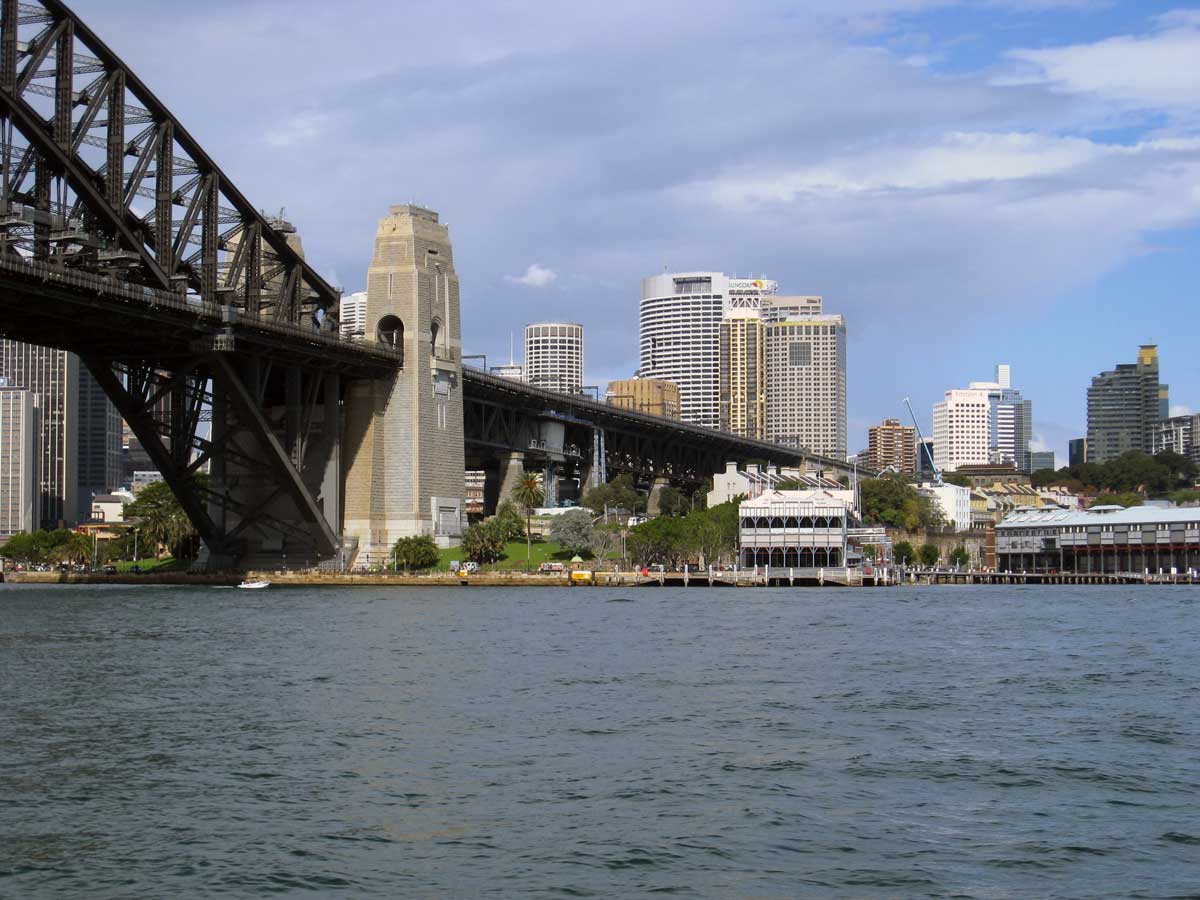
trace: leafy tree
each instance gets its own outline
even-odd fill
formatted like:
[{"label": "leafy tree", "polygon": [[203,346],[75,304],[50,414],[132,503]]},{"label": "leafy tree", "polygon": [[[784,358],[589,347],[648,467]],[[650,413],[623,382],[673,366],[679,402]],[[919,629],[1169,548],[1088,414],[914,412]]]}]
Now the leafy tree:
[{"label": "leafy tree", "polygon": [[1175,503],[1179,505],[1200,503],[1200,490],[1182,490],[1173,492],[1169,498]]},{"label": "leafy tree", "polygon": [[1186,457],[1171,451],[1165,451],[1153,456],[1137,451],[1130,451],[1104,464],[1087,463],[1061,468],[1055,472],[1041,471],[1033,474],[1032,482],[1037,488],[1053,484],[1063,484],[1075,490],[1101,490],[1116,493],[1140,492],[1150,496],[1163,496],[1174,490],[1190,487],[1198,476],[1197,466]]},{"label": "leafy tree", "polygon": [[504,538],[500,530],[493,521],[488,521],[469,526],[464,533],[462,539],[462,549],[467,558],[480,564],[494,563],[501,558],[505,542]]},{"label": "leafy tree", "polygon": [[669,485],[659,489],[659,510],[661,515],[674,516],[685,515],[690,509],[690,499],[675,487]]},{"label": "leafy tree", "polygon": [[[145,486],[132,502],[125,504],[124,515],[127,521],[134,520],[141,539],[141,545],[149,548],[155,558],[159,557],[163,548],[170,550],[178,559],[190,557],[196,532],[169,486],[164,482],[156,482]],[[202,486],[206,483],[206,476],[195,476]]]},{"label": "leafy tree", "polygon": [[551,525],[550,538],[568,551],[575,555],[590,550],[593,529],[591,512],[584,509],[572,509],[565,513],[555,516]]},{"label": "leafy tree", "polygon": [[494,519],[507,541],[516,541],[526,537],[526,530],[525,521],[520,511],[511,499],[505,499],[498,504]]},{"label": "leafy tree", "polygon": [[645,498],[635,487],[632,476],[628,474],[621,474],[608,483],[587,490],[582,499],[582,504],[598,515],[604,514],[606,508],[623,510],[633,513],[639,512],[645,508]]},{"label": "leafy tree", "polygon": [[940,555],[938,548],[932,544],[926,543],[921,546],[919,550],[919,555],[921,563],[927,567],[932,567],[936,565],[939,559]]},{"label": "leafy tree", "polygon": [[965,566],[969,564],[970,558],[969,552],[964,546],[960,545],[953,549],[950,555],[950,562],[956,566]]},{"label": "leafy tree", "polygon": [[940,511],[930,499],[921,495],[902,474],[892,473],[882,478],[865,480],[860,483],[860,491],[864,521],[869,523],[885,525],[910,531],[920,527],[932,528],[941,527],[942,519]]},{"label": "leafy tree", "polygon": [[526,518],[527,563],[531,558],[531,521],[533,509],[539,507],[544,501],[545,496],[540,477],[534,473],[526,471],[519,480],[511,492],[513,500],[524,509]]},{"label": "leafy tree", "polygon": [[619,546],[621,525],[594,525],[590,534],[589,548],[594,557],[599,560],[605,560],[613,550]]},{"label": "leafy tree", "polygon": [[911,543],[907,541],[901,541],[893,546],[893,557],[896,562],[910,565],[914,564],[917,559],[916,553]]},{"label": "leafy tree", "polygon": [[1145,499],[1143,495],[1135,492],[1122,492],[1120,493],[1107,493],[1098,495],[1089,506],[1089,508],[1097,506],[1110,505],[1119,505],[1127,508],[1142,505]]},{"label": "leafy tree", "polygon": [[43,565],[49,563],[80,563],[88,561],[92,557],[93,545],[92,538],[68,529],[59,529],[52,531],[41,530],[30,533],[17,533],[0,548],[0,555],[32,565]]},{"label": "leafy tree", "polygon": [[725,546],[721,525],[714,516],[705,511],[698,510],[687,516],[685,520],[687,527],[687,539],[689,548],[699,554],[705,564],[710,565],[718,561]]},{"label": "leafy tree", "polygon": [[627,546],[634,561],[643,565],[663,564],[675,568],[687,552],[689,547],[688,530],[685,520],[674,517],[657,517],[639,525],[630,531]]},{"label": "leafy tree", "polygon": [[414,570],[420,571],[434,567],[439,563],[440,553],[433,539],[427,535],[419,535],[401,538],[395,543],[393,550],[393,556],[397,566],[407,572]]}]

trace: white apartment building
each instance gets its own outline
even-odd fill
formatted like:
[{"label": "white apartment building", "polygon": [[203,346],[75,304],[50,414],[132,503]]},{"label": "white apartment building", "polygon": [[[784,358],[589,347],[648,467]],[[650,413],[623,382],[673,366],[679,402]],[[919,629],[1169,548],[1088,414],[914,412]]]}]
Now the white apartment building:
[{"label": "white apartment building", "polygon": [[341,298],[339,306],[339,329],[341,337],[365,336],[366,326],[367,292],[363,291],[350,294]]},{"label": "white apartment building", "polygon": [[584,341],[583,326],[575,323],[557,322],[543,322],[528,324],[525,329],[525,347],[524,380],[531,385],[563,393],[578,394],[583,391]]},{"label": "white apartment building", "polygon": [[1032,403],[1022,398],[1020,391],[1011,387],[1009,365],[998,365],[996,380],[991,382],[971,382],[968,388],[947,390],[942,400],[933,407],[933,435],[935,464],[943,471],[952,472],[965,465],[980,465],[1012,463],[1021,471],[1028,472],[1031,464],[1029,447],[1032,435]]},{"label": "white apartment building", "polygon": [[0,543],[19,532],[32,532],[40,527],[39,457],[41,430],[36,396],[30,391],[0,384]]},{"label": "white apartment building", "polygon": [[918,489],[920,493],[932,499],[939,507],[947,523],[957,531],[969,531],[972,525],[971,490],[966,487],[945,483],[941,484],[923,483]]}]

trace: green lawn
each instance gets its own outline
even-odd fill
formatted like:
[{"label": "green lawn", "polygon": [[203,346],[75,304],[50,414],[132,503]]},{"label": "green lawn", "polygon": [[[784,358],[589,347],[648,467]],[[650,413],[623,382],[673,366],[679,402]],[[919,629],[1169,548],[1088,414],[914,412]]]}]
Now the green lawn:
[{"label": "green lawn", "polygon": [[[554,542],[535,541],[532,545],[529,566],[534,569],[547,561],[569,562],[573,555]],[[526,545],[524,541],[507,543],[500,562],[482,567],[487,570],[518,570],[526,568]],[[451,560],[461,561],[466,558],[460,547],[441,549],[439,566],[440,570],[448,570]]]},{"label": "green lawn", "polygon": [[115,566],[118,571],[122,573],[130,571],[136,567],[141,573],[154,572],[162,572],[176,570],[186,570],[191,562],[184,560],[176,561],[173,557],[167,556],[159,559],[149,558],[140,559],[136,563],[132,561],[115,561],[105,564]]}]

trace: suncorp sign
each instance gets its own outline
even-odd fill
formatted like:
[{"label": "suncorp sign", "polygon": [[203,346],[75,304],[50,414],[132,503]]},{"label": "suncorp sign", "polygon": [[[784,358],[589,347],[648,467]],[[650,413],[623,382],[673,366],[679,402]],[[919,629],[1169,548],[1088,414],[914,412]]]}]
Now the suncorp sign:
[{"label": "suncorp sign", "polygon": [[729,279],[728,284],[728,290],[733,293],[774,294],[777,290],[777,282],[763,279]]}]

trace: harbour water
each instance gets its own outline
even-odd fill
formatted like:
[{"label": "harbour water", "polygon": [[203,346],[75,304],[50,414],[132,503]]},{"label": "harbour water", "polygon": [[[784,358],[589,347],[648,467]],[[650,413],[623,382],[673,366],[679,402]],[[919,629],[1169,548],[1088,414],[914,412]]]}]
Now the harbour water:
[{"label": "harbour water", "polygon": [[1003,898],[1176,898],[1200,895],[1200,587],[942,587],[887,590],[294,589],[248,592],[217,588],[0,587],[0,897],[394,897]]}]

